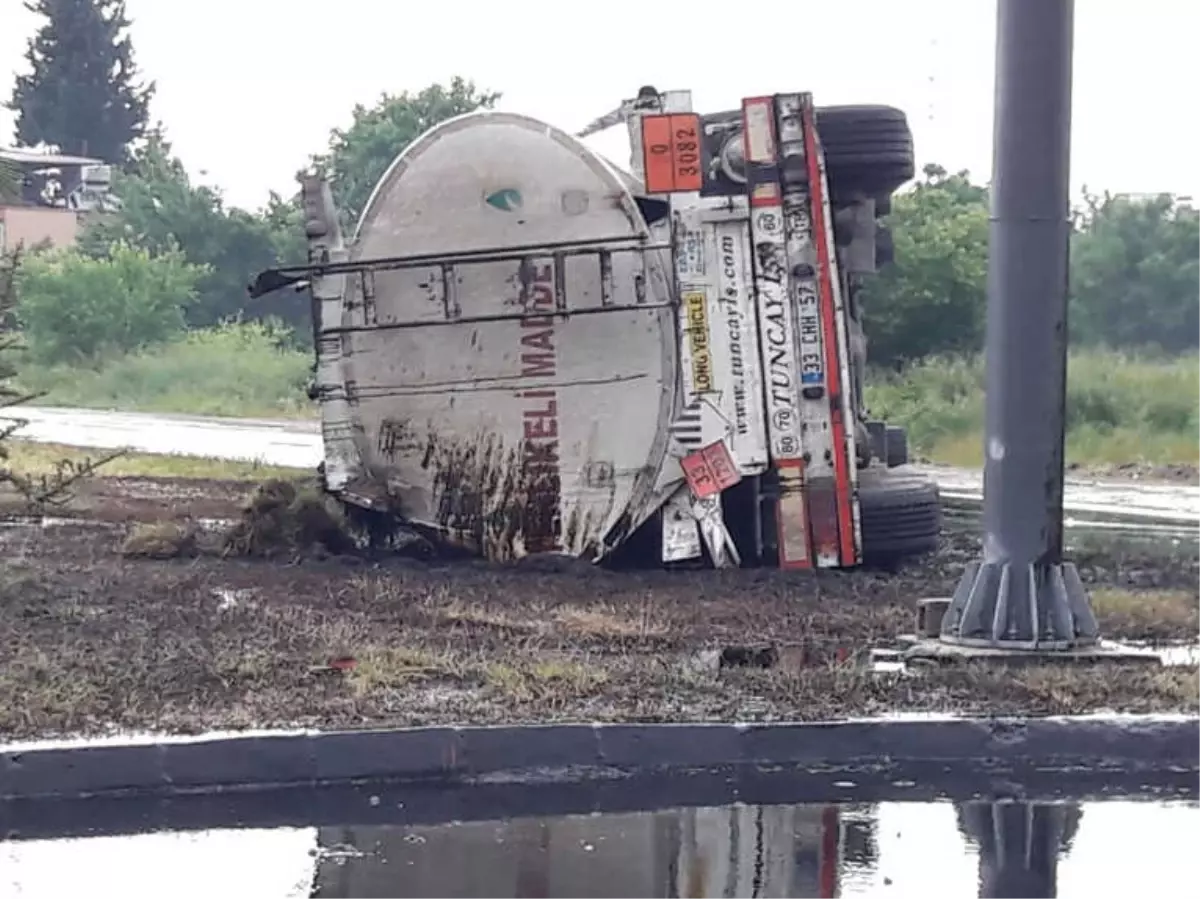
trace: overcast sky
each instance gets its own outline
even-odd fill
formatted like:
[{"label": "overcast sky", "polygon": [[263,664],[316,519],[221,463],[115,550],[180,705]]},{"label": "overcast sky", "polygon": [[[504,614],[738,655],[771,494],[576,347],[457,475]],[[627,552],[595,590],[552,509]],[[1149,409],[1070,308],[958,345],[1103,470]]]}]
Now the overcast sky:
[{"label": "overcast sky", "polygon": [[[698,112],[732,107],[744,96],[795,89],[812,91],[818,103],[890,103],[908,111],[920,161],[967,169],[984,181],[990,173],[995,0],[760,0],[752,5],[718,2],[682,7],[637,0],[593,4],[548,0],[442,0],[414,3],[397,0],[206,0],[202,3],[127,0],[138,64],[159,86],[152,114],[164,122],[176,149],[194,176],[222,188],[230,202],[251,208],[264,202],[268,189],[292,192],[294,174],[326,141],[330,128],[347,125],[355,103],[371,104],[382,91],[415,90],[458,73],[504,95],[502,106],[574,131],[644,85],[692,89]],[[1194,0],[1076,0],[1073,183],[1113,191],[1200,194],[1196,62],[1200,4]],[[23,68],[23,50],[39,21],[17,0],[0,0],[0,71],[7,76]],[[622,132],[608,132],[593,143],[625,163]],[[738,20],[742,11],[767,25],[776,51]],[[0,144],[11,142],[12,118],[0,109]]]}]

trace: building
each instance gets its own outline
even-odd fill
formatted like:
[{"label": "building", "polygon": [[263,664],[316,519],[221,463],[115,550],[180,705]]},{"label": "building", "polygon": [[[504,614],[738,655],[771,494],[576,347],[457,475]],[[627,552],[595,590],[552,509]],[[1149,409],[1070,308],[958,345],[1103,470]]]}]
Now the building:
[{"label": "building", "polygon": [[15,205],[0,205],[0,253],[10,253],[21,247],[30,249],[46,244],[57,248],[71,246],[75,241],[79,228],[78,213],[64,209]]},{"label": "building", "polygon": [[28,150],[0,148],[0,163],[15,173],[20,194],[0,204],[0,252],[11,252],[20,247],[31,248],[46,244],[56,247],[69,247],[74,243],[80,226],[80,216],[85,213],[110,208],[116,203],[111,193],[112,168],[98,159]]}]

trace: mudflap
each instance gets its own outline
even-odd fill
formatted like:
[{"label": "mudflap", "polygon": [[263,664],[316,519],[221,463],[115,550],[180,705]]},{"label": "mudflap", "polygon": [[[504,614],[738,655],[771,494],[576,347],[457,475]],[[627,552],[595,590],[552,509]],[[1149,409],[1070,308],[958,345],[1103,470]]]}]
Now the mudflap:
[{"label": "mudflap", "polygon": [[679,460],[687,485],[684,489],[690,496],[691,511],[709,554],[713,568],[741,567],[740,556],[732,535],[725,524],[721,498],[721,492],[740,483],[742,478],[727,441],[720,439],[686,455]]},{"label": "mudflap", "polygon": [[661,560],[666,565],[699,559],[706,548],[713,568],[739,567],[741,563],[740,555],[731,534],[725,524],[722,506],[719,494],[696,498],[686,487],[681,487],[663,506],[660,514],[661,528]]},{"label": "mudflap", "polygon": [[698,558],[703,554],[699,525],[692,511],[692,501],[686,487],[681,487],[667,501],[662,507],[660,514],[661,538],[661,561],[665,564],[678,563]]},{"label": "mudflap", "polygon": [[[706,548],[713,568],[741,567],[741,557],[733,537],[725,522],[720,487],[724,482],[720,479],[698,477],[696,469],[685,465],[689,484],[680,486],[670,497],[660,510],[661,546],[661,560],[665,565],[698,559]],[[739,476],[727,480],[735,484],[741,480]],[[694,453],[693,457],[698,458],[701,453]],[[712,457],[712,447],[707,450]]]},{"label": "mudflap", "polygon": [[732,536],[726,527],[724,521],[721,501],[719,495],[694,499],[692,506],[693,512],[711,559],[714,568],[740,567],[741,560]]}]

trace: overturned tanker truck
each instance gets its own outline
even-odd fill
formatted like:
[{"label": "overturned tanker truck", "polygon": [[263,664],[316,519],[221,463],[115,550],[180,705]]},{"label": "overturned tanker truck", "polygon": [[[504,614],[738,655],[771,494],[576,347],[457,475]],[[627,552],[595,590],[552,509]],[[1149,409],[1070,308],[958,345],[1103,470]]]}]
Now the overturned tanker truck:
[{"label": "overturned tanker truck", "polygon": [[[489,111],[464,115],[430,129],[399,154],[374,190],[352,239],[344,242],[328,184],[315,175],[301,176],[309,264],[262,272],[250,290],[257,296],[288,285],[307,286],[312,298],[316,360],[312,395],[321,407],[324,488],[360,516],[417,530],[432,541],[499,561],[547,553],[640,564],[824,568],[892,561],[934,549],[942,522],[937,487],[908,467],[905,431],[869,418],[863,399],[865,351],[859,295],[862,282],[890,259],[890,240],[877,221],[913,170],[912,138],[902,111],[880,106],[815,107],[804,92],[747,98],[739,109],[705,116],[692,112],[690,92],[646,89],[576,137],[522,115]],[[583,135],[620,122],[629,130],[632,160],[627,173],[584,145]]]}]

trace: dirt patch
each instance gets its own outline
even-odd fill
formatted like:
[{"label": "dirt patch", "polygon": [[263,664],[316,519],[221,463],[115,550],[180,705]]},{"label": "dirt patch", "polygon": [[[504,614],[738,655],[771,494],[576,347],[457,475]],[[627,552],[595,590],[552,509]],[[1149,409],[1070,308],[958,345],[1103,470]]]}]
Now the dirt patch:
[{"label": "dirt patch", "polygon": [[160,560],[191,558],[201,555],[254,558],[270,560],[320,558],[357,553],[358,545],[350,528],[333,501],[319,492],[314,485],[283,480],[270,480],[253,489],[234,521],[215,520],[205,529],[194,522],[169,519],[133,522],[119,550],[124,557]]},{"label": "dirt patch", "polygon": [[195,527],[177,522],[165,521],[154,523],[138,523],[132,527],[120,546],[120,554],[128,558],[137,558],[159,560],[168,560],[196,555],[199,532]]},{"label": "dirt patch", "polygon": [[[72,487],[70,502],[52,511],[54,517],[115,523],[176,521],[183,522],[211,519],[234,519],[239,515],[247,498],[254,489],[254,484],[236,481],[184,478],[107,477],[90,479]],[[0,518],[27,513],[24,499],[0,488]]]},{"label": "dirt patch", "polygon": [[346,523],[332,501],[312,485],[298,485],[286,480],[271,480],[257,487],[248,500],[239,519],[222,537],[222,550],[227,555],[272,559],[288,556],[310,556],[316,553],[343,554],[354,552],[356,545]]},{"label": "dirt patch", "polygon": [[[299,561],[291,553],[269,560],[201,555],[158,561],[175,541],[197,532],[177,516],[139,531],[144,541],[141,558],[124,558],[117,550],[135,535],[109,505],[99,524],[82,520],[49,527],[0,527],[0,646],[0,740],[59,733],[154,728],[182,731],[290,724],[334,726],[547,720],[813,719],[900,709],[984,713],[1061,713],[1103,708],[1137,711],[1196,709],[1195,669],[1158,670],[958,667],[911,676],[871,674],[858,663],[867,649],[912,629],[915,600],[950,593],[979,545],[971,534],[950,534],[938,555],[893,574],[867,572],[802,575],[774,571],[614,573],[576,565],[557,570],[470,562],[372,561],[351,556]],[[1198,594],[1196,555],[1148,558],[1136,548],[1096,548],[1078,557],[1107,637],[1158,640],[1196,639]],[[778,651],[772,668],[720,664],[723,648],[768,646]],[[182,500],[234,517],[247,507],[245,492],[225,486],[213,497]],[[271,509],[290,508],[296,497],[283,491]],[[116,508],[128,511],[135,499],[119,498]],[[153,491],[139,482],[137,503]],[[171,488],[158,484],[165,508]]]}]

